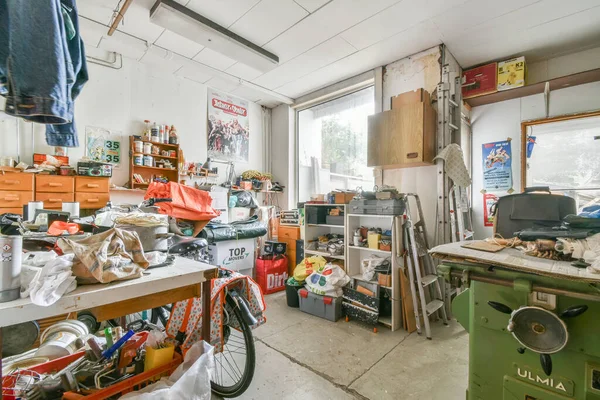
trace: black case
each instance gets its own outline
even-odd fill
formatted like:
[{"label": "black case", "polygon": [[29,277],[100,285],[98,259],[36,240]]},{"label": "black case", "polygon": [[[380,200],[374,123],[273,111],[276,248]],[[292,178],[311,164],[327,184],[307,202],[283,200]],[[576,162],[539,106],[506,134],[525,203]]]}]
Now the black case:
[{"label": "black case", "polygon": [[[576,214],[576,204],[574,199],[570,197],[561,195],[552,195],[548,187],[532,187],[526,188],[523,193],[501,197],[492,208],[492,212],[494,216],[494,235],[499,235],[504,238],[510,238],[514,237],[516,232],[526,229],[559,226],[563,218],[571,214]],[[548,193],[532,193],[541,191]]]}]

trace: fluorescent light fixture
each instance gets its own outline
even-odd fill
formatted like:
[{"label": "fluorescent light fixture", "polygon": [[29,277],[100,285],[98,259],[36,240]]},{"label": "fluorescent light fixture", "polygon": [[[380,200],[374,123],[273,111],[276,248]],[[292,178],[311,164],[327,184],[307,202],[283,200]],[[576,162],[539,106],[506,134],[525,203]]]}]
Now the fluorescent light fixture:
[{"label": "fluorescent light fixture", "polygon": [[150,21],[155,24],[214,50],[263,72],[267,72],[277,66],[280,59],[275,55],[195,12],[172,0],[158,0],[150,11]]}]

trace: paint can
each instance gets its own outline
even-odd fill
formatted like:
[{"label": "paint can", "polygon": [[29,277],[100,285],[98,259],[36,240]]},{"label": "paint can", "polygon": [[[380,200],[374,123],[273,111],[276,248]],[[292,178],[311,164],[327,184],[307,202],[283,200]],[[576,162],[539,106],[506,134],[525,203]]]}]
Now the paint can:
[{"label": "paint can", "polygon": [[23,240],[22,236],[10,236],[0,235],[0,302],[6,302],[18,299],[20,295],[21,278],[20,280],[22,257],[22,246]]},{"label": "paint can", "polygon": [[143,165],[143,160],[144,156],[140,154],[134,154],[133,157],[133,161],[134,165],[140,166]]},{"label": "paint can", "polygon": [[63,202],[62,205],[62,211],[67,212],[69,212],[71,218],[75,218],[80,216],[80,206],[79,202]]},{"label": "paint can", "polygon": [[146,154],[151,154],[152,152],[152,144],[147,142],[143,144],[143,152]]},{"label": "paint can", "polygon": [[152,156],[148,155],[144,156],[143,157],[143,162],[144,166],[146,166],[150,167],[154,166],[153,161],[154,163],[154,160]]},{"label": "paint can", "polygon": [[139,153],[143,152],[143,142],[138,140],[134,141],[134,152],[138,152]]},{"label": "paint can", "polygon": [[89,334],[89,330],[85,324],[77,320],[65,320],[51,326],[44,331],[40,337],[40,346],[35,355],[37,357],[48,357],[50,360],[70,355],[74,353],[84,346],[83,338]]}]

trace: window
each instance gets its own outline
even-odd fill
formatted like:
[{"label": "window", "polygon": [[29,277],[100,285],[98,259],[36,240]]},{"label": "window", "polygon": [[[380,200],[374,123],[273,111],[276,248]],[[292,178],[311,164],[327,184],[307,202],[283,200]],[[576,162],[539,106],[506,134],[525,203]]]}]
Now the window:
[{"label": "window", "polygon": [[588,205],[595,203],[600,197],[600,116],[583,116],[552,122],[541,121],[524,124],[526,136],[525,147],[527,159],[527,166],[524,186],[528,187],[537,186],[548,186],[554,192],[560,192],[575,199],[579,210]]},{"label": "window", "polygon": [[371,86],[353,93],[312,107],[298,112],[297,118],[298,124],[298,193],[299,201],[308,201],[314,194],[325,194],[336,189],[355,189],[359,187],[371,189],[374,183],[372,168],[367,168],[367,128],[368,116],[374,113],[374,87]]}]

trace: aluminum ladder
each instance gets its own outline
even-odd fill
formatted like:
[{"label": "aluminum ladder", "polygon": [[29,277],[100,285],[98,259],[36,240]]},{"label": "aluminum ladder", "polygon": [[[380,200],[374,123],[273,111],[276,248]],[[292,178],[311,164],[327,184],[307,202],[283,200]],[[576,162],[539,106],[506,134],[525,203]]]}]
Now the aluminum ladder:
[{"label": "aluminum ladder", "polygon": [[472,224],[469,202],[468,196],[465,188],[455,185],[453,185],[449,193],[449,207],[451,231],[451,238],[452,242],[456,242],[468,240],[474,240],[474,234]]},{"label": "aluminum ladder", "polygon": [[[415,194],[403,194],[406,209],[404,217],[404,246],[407,253],[407,265],[411,287],[411,293],[415,315],[418,335],[422,333],[420,318],[423,317],[424,326],[427,339],[432,339],[429,317],[437,312],[441,317],[445,325],[448,325],[446,306],[440,284],[441,278],[437,276],[433,262],[428,252],[429,246],[426,228],[419,196]],[[409,200],[410,196],[414,198],[417,206],[419,221],[414,223],[411,216]],[[424,274],[420,273],[423,266]]]}]

